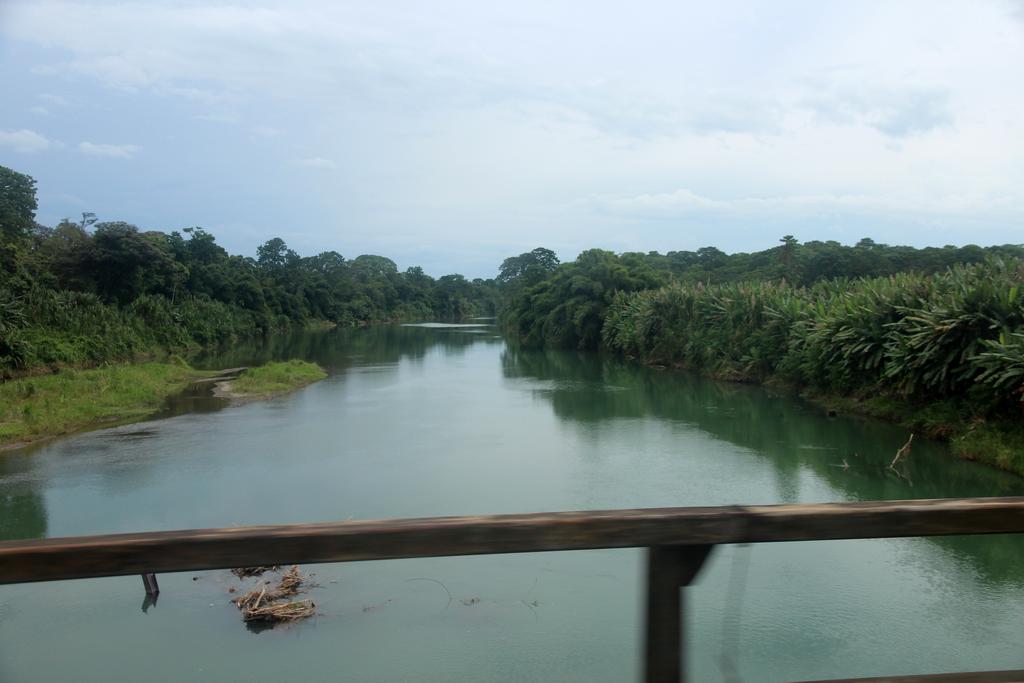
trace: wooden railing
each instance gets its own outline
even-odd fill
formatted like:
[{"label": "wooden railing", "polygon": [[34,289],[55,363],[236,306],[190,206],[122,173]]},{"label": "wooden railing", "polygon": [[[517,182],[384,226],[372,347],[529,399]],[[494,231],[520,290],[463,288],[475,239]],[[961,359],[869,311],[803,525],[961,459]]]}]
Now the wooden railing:
[{"label": "wooden railing", "polygon": [[[1024,498],[984,498],[865,502],[799,505],[669,508],[365,521],[174,531],[0,542],[0,584],[231,568],[243,566],[394,559],[424,557],[638,547],[648,547],[645,652],[645,680],[654,683],[685,680],[684,608],[685,589],[695,578],[716,544],[973,534],[1024,533]],[[875,681],[1024,681],[1023,671],[879,679]]]}]

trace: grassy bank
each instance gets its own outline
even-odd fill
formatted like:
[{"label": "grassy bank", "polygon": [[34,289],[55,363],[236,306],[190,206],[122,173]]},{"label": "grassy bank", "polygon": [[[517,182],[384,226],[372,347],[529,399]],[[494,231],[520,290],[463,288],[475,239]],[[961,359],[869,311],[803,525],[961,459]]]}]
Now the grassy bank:
[{"label": "grassy bank", "polygon": [[[166,398],[181,391],[198,379],[214,376],[216,372],[194,370],[184,363],[149,362],[137,364],[119,364],[84,370],[66,369],[56,374],[31,377],[0,383],[0,449],[10,448],[83,430],[143,419],[159,410]],[[232,388],[237,396],[259,398],[295,389],[323,378],[325,374],[318,366],[300,360],[267,364],[247,371],[243,377],[232,381]]]},{"label": "grassy bank", "polygon": [[139,364],[110,365],[88,370],[65,370],[56,374],[26,378],[0,384],[0,448],[9,447],[70,433],[91,427],[139,419],[156,411],[167,396],[182,390],[190,383],[208,374],[193,369],[184,364],[151,362]]},{"label": "grassy bank", "polygon": [[316,364],[298,360],[269,363],[263,366],[249,369],[236,379],[223,383],[220,394],[232,398],[256,398],[273,396],[290,391],[320,380],[327,376],[325,371]]}]

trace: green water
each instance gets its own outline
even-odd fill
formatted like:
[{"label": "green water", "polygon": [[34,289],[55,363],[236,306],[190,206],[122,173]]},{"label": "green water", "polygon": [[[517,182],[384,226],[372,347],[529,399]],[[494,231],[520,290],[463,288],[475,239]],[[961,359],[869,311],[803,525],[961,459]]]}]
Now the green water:
[{"label": "green water", "polygon": [[[761,388],[715,383],[691,375],[640,368],[597,355],[516,350],[488,328],[381,327],[276,338],[265,347],[239,347],[200,361],[220,368],[287,356],[313,359],[330,370],[329,378],[290,396],[232,407],[210,399],[183,400],[170,407],[166,419],[89,433],[28,451],[0,454],[0,539],[129,531],[368,518],[658,506],[809,502],[951,496],[1024,495],[1024,480],[950,458],[940,444],[915,443],[904,481],[885,468],[907,435],[902,429],[856,418],[828,418],[812,407]],[[309,566],[320,586],[309,593],[321,613],[311,620],[259,633],[244,627],[227,588],[244,586],[226,571],[160,576],[162,592],[156,606],[144,606],[141,579],[133,577],[0,587],[0,681],[617,681],[637,679],[640,638],[640,552],[622,550],[391,561]],[[1024,538],[990,537],[799,543],[718,548],[692,591],[690,662],[696,681],[766,681],[1024,666]]]}]

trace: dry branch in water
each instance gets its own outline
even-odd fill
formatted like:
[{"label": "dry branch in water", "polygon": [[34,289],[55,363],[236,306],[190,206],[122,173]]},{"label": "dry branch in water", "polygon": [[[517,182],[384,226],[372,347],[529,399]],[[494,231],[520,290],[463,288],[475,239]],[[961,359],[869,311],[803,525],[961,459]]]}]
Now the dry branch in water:
[{"label": "dry branch in water", "polygon": [[291,621],[309,617],[315,615],[315,604],[309,600],[300,600],[298,601],[290,601],[243,610],[243,621],[261,621],[276,622]]},{"label": "dry branch in water", "polygon": [[889,465],[889,469],[895,470],[895,465],[903,458],[910,454],[911,446],[914,436],[912,432],[907,441],[897,452],[894,458]]},{"label": "dry branch in water", "polygon": [[896,466],[901,460],[906,458],[910,452],[914,435],[912,432],[907,442],[897,451],[895,456],[887,468],[901,478],[907,481],[909,485],[913,486],[913,483],[906,472],[901,472]]},{"label": "dry branch in water", "polygon": [[291,621],[315,615],[315,604],[309,600],[287,600],[303,590],[305,580],[297,565],[292,567],[284,574],[276,587],[269,589],[265,586],[241,596],[233,601],[242,612],[243,621],[265,621],[274,622]]}]

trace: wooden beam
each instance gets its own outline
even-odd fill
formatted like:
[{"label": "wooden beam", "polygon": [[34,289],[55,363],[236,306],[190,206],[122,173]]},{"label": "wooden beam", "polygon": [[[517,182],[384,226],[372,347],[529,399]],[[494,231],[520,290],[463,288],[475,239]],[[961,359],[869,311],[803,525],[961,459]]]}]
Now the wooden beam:
[{"label": "wooden beam", "polygon": [[164,572],[189,571],[272,564],[335,562],[423,557],[677,545],[683,545],[1024,532],[1024,497],[1010,498],[950,499],[766,506],[673,508],[362,521],[157,532],[0,542],[0,584]]},{"label": "wooden beam", "polygon": [[680,683],[686,680],[687,664],[685,635],[685,587],[692,582],[710,554],[713,545],[697,546],[658,546],[649,548],[647,555],[647,592],[645,634],[645,683]]},{"label": "wooden beam", "polygon": [[800,683],[954,683],[1024,683],[1024,670],[1003,671],[968,672],[902,676],[867,678],[845,679],[831,679],[816,681],[805,681]]}]

